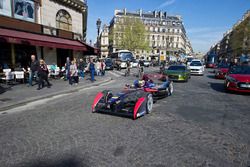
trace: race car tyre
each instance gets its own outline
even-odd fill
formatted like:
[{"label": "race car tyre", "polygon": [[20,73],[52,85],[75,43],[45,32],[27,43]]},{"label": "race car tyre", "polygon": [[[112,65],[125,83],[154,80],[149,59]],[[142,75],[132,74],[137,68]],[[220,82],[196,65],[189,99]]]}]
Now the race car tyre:
[{"label": "race car tyre", "polygon": [[152,112],[153,105],[154,101],[153,103],[153,98],[152,94],[148,94],[147,96],[146,107],[146,113],[148,114]]},{"label": "race car tyre", "polygon": [[171,96],[174,90],[173,83],[172,81],[171,81],[168,88],[167,89],[167,96]]}]

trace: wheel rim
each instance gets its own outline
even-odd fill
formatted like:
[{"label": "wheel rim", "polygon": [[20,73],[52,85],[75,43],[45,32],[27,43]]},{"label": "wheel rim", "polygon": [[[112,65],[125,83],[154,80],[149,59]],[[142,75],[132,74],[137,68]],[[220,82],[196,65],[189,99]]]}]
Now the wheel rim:
[{"label": "wheel rim", "polygon": [[170,91],[169,89],[170,95],[172,95],[174,87],[173,89],[173,83],[171,82],[169,86]]},{"label": "wheel rim", "polygon": [[149,94],[148,97],[147,104],[147,108],[149,114],[152,110],[153,106],[153,99],[152,94]]}]

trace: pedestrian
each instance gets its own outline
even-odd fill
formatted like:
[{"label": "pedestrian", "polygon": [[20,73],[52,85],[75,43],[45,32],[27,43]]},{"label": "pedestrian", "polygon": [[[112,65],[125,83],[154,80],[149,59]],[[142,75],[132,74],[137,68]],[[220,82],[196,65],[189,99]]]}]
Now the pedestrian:
[{"label": "pedestrian", "polygon": [[50,88],[51,86],[51,85],[48,80],[48,75],[49,71],[45,62],[43,59],[40,59],[40,64],[38,68],[38,73],[39,81],[37,90],[39,90],[43,88],[44,86],[44,80],[47,84],[47,87]]},{"label": "pedestrian", "polygon": [[101,62],[101,75],[104,76],[105,75],[105,71],[106,65],[102,59]]},{"label": "pedestrian", "polygon": [[96,72],[97,76],[100,76],[101,74],[101,65],[100,60],[97,60],[96,65],[95,63],[96,68]]},{"label": "pedestrian", "polygon": [[36,60],[36,56],[35,55],[31,55],[31,61],[29,75],[29,86],[33,86],[32,82],[34,77],[38,78],[37,77],[37,74],[39,66],[39,62]]},{"label": "pedestrian", "polygon": [[88,69],[90,72],[91,77],[91,81],[94,82],[95,81],[94,77],[95,73],[95,65],[92,58],[91,60],[90,58],[89,66],[88,64]]},{"label": "pedestrian", "polygon": [[66,58],[65,69],[65,73],[66,77],[65,75],[65,80],[69,80],[70,76],[70,64],[71,66],[70,58],[68,57]]},{"label": "pedestrian", "polygon": [[82,58],[81,58],[78,66],[79,72],[80,77],[83,79],[84,78],[84,74],[85,64]]},{"label": "pedestrian", "polygon": [[70,72],[69,83],[71,85],[72,85],[74,81],[75,85],[78,85],[79,80],[78,75],[78,71],[76,62],[73,60],[71,63],[70,67],[70,71],[69,74]]}]

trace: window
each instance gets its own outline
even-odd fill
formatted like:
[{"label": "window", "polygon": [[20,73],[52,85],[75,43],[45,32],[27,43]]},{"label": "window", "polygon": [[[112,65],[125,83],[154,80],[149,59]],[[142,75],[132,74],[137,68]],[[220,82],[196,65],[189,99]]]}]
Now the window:
[{"label": "window", "polygon": [[72,31],[72,20],[70,14],[65,10],[59,10],[56,16],[56,26],[57,28],[69,31]]},{"label": "window", "polygon": [[9,0],[0,0],[0,14],[4,15],[11,16],[11,4]]},{"label": "window", "polygon": [[[20,19],[33,22],[35,21],[35,14],[34,1],[28,0],[14,0],[13,3],[14,10],[13,8],[14,17]],[[8,2],[5,0],[0,0],[0,2]]]}]

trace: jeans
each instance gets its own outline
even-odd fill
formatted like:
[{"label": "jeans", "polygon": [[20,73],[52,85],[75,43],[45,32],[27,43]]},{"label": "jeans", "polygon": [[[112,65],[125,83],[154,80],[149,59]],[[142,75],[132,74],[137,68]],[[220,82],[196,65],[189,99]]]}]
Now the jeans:
[{"label": "jeans", "polygon": [[84,70],[79,70],[80,77],[83,78],[84,78]]},{"label": "jeans", "polygon": [[29,76],[29,85],[32,86],[33,77],[35,76],[37,79],[37,71],[32,72],[34,71],[30,71]]},{"label": "jeans", "polygon": [[91,71],[91,81],[94,81],[95,79],[94,80],[95,70],[91,70],[90,73]]},{"label": "jeans", "polygon": [[96,70],[97,76],[100,76],[101,75],[101,71],[98,69]]},{"label": "jeans", "polygon": [[67,69],[65,74],[66,76],[66,80],[69,80],[70,78],[70,70]]},{"label": "jeans", "polygon": [[105,75],[105,70],[101,70],[102,77],[103,76]]}]

